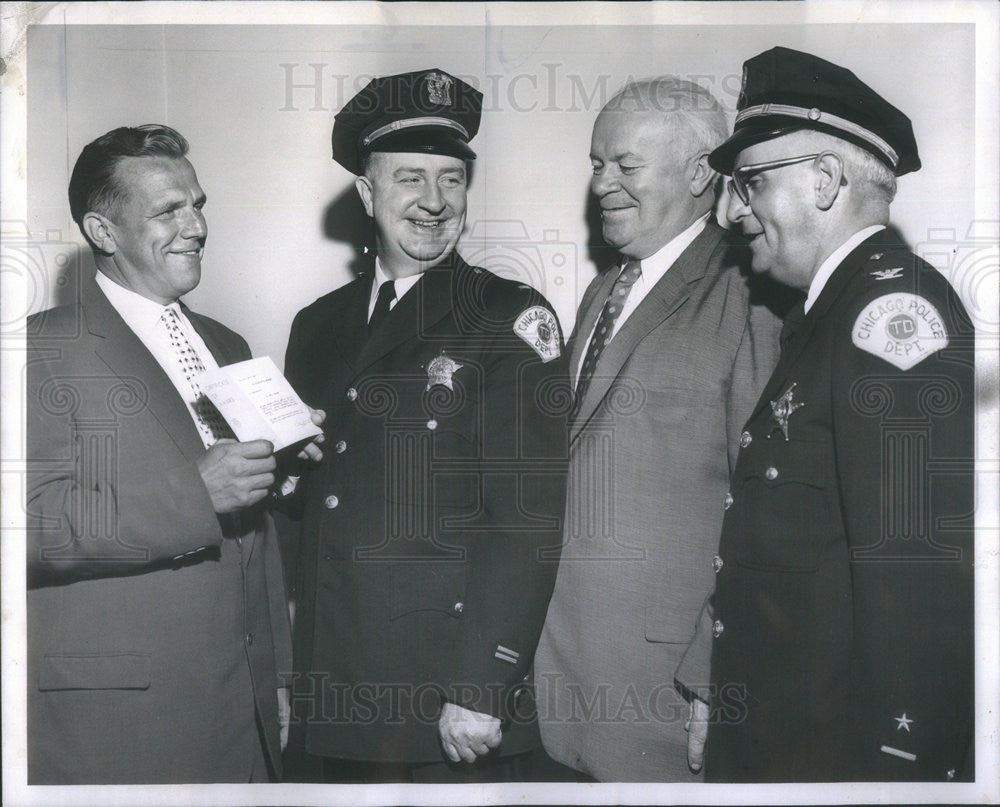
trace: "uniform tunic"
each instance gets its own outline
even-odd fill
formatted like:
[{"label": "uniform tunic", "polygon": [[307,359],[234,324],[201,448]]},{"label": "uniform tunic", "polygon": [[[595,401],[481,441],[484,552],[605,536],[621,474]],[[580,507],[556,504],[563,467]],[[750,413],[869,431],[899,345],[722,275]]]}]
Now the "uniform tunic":
[{"label": "uniform tunic", "polygon": [[294,729],[310,754],[361,760],[417,763],[443,760],[436,727],[442,699],[504,719],[503,753],[525,750],[537,741],[533,699],[525,681],[554,581],[559,553],[539,559],[540,548],[559,548],[566,472],[566,417],[570,403],[558,326],[549,304],[535,290],[467,265],[456,255],[423,275],[368,339],[366,318],[372,277],[368,273],[301,310],[293,323],[285,365],[289,380],[308,404],[326,410],[324,459],[301,483],[301,537],[295,634],[296,668]]},{"label": "uniform tunic", "polygon": [[813,306],[783,346],[781,359],[745,428],[729,494],[718,556],[712,651],[713,719],[708,737],[706,774],[713,781],[943,780],[971,775],[973,711],[973,525],[974,377],[972,329],[961,303],[941,274],[880,232],[853,250],[832,275]]}]

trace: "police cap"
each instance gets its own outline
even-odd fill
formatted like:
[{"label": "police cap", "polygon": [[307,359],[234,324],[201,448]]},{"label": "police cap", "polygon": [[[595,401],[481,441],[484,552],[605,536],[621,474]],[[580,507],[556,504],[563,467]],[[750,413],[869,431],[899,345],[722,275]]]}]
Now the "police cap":
[{"label": "police cap", "polygon": [[733,135],[709,155],[709,163],[717,171],[729,175],[739,151],[752,145],[803,129],[819,130],[851,142],[873,154],[889,166],[897,176],[919,169],[921,165],[910,119],[847,70],[813,55],[781,47],[776,47],[744,62],[742,83]]},{"label": "police cap", "polygon": [[332,134],[333,158],[352,173],[361,174],[363,158],[371,152],[398,152],[440,154],[473,161],[477,154],[467,145],[479,130],[483,95],[469,84],[439,69],[430,69],[374,79],[347,103],[336,116]]}]

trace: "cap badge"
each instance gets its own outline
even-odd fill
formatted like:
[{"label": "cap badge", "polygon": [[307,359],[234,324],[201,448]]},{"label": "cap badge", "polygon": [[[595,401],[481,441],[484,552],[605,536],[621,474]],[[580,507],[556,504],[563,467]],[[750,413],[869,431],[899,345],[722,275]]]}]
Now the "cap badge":
[{"label": "cap badge", "polygon": [[449,76],[436,72],[432,72],[427,75],[425,79],[425,86],[427,90],[428,99],[431,104],[444,105],[450,106],[452,103],[451,89],[453,84],[453,79]]},{"label": "cap badge", "polygon": [[903,267],[890,268],[892,269],[879,270],[869,273],[878,280],[896,279],[902,276],[902,272],[904,271]]},{"label": "cap badge", "polygon": [[437,385],[441,385],[453,391],[453,374],[464,366],[456,362],[446,354],[443,348],[441,354],[430,361],[427,366],[428,383],[425,391],[430,391],[433,386]]},{"label": "cap badge", "polygon": [[803,402],[793,403],[793,392],[798,382],[793,382],[790,387],[775,400],[770,402],[773,416],[776,424],[768,435],[769,439],[775,428],[780,428],[783,434],[785,441],[789,442],[789,433],[788,429],[790,416],[798,409],[805,405]]}]

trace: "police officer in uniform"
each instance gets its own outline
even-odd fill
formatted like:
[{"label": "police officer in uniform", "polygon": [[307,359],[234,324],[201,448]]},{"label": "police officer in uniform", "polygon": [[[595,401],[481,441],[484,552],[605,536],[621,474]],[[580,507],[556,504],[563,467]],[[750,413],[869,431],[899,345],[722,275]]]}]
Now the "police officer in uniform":
[{"label": "police officer in uniform", "polygon": [[709,157],[714,169],[732,176],[728,217],[752,239],[753,268],[803,292],[803,304],[786,320],[779,362],[745,428],[729,494],[718,557],[714,613],[704,615],[699,646],[711,648],[711,715],[704,749],[706,706],[697,702],[688,745],[693,765],[700,765],[702,747],[709,781],[952,780],[973,778],[973,518],[974,386],[973,335],[965,310],[945,279],[886,230],[896,177],[921,167],[910,120],[847,70],[805,53],[778,47],[746,61],[734,134]]},{"label": "police officer in uniform", "polygon": [[367,272],[299,312],[291,328],[285,373],[305,401],[328,412],[326,457],[316,471],[304,475],[295,494],[300,509],[292,737],[295,778],[338,782],[495,780],[519,776],[510,759],[539,745],[534,705],[527,676],[554,582],[557,563],[540,559],[539,549],[559,547],[565,483],[567,392],[561,334],[551,306],[536,290],[465,263],[454,248],[465,224],[468,165],[476,156],[468,144],[479,128],[482,95],[466,83],[437,69],[374,79],[337,114],[332,137],[334,159],[357,176],[356,187],[376,230],[376,250]]}]

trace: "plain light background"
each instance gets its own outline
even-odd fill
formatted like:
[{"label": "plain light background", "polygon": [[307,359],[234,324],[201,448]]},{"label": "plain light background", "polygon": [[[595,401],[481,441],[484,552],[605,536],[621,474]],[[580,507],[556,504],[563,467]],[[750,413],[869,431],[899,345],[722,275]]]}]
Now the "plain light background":
[{"label": "plain light background", "polygon": [[[912,245],[927,241],[929,230],[964,237],[973,218],[975,49],[973,25],[827,25],[550,27],[456,26],[45,25],[28,30],[28,229],[55,242],[85,244],[69,216],[66,189],[74,161],[86,143],[116,126],[157,122],[176,127],[191,143],[190,157],[207,196],[208,239],[201,285],[184,299],[197,311],[215,317],[245,336],[256,355],[270,354],[281,367],[291,320],[297,310],[352,278],[351,267],[370,231],[348,173],[331,159],[330,134],[335,112],[373,76],[437,67],[477,85],[485,94],[482,128],[472,144],[478,153],[470,185],[468,224],[460,249],[466,259],[539,288],[554,304],[568,338],[577,305],[588,283],[609,258],[588,204],[590,133],[599,108],[629,79],[672,73],[697,81],[734,110],[744,60],[776,45],[802,49],[847,67],[912,118],[924,169],[901,179],[892,221]],[[31,311],[71,298],[79,278],[75,270],[48,259]],[[950,273],[948,250],[927,257]],[[83,248],[79,271],[93,273],[89,250]]]}]

